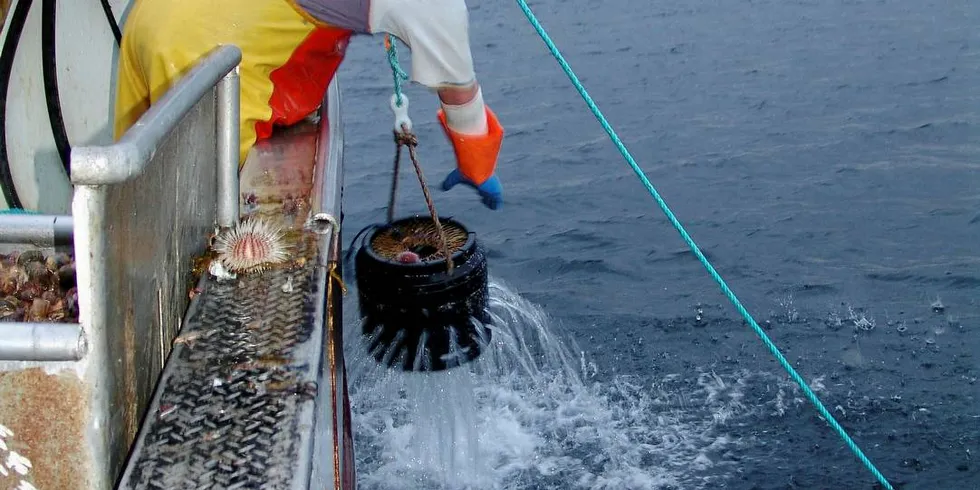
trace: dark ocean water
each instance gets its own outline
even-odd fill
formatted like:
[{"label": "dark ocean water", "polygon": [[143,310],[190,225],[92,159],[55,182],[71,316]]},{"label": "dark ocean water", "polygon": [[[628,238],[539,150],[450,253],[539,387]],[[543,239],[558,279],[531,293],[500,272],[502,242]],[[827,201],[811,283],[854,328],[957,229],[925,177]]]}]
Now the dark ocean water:
[{"label": "dark ocean water", "polygon": [[[904,489],[980,489],[980,74],[980,3],[972,0],[747,1],[541,0],[529,3],[657,189],[740,299],[861,447],[893,483]],[[872,489],[874,480],[798,392],[753,332],[745,325],[648,195],[513,2],[470,2],[473,50],[485,97],[508,131],[498,168],[505,192],[505,208],[489,212],[468,188],[435,194],[437,208],[474,228],[488,249],[492,275],[549,315],[552,329],[576,342],[592,371],[587,383],[623,389],[604,392],[603,404],[634,409],[631,417],[618,418],[624,440],[604,448],[648,447],[651,454],[620,465],[632,476],[613,475],[607,463],[589,465],[567,437],[533,455],[559,462],[557,471],[528,468],[492,480],[498,488],[595,488]],[[390,75],[379,38],[357,38],[341,71],[346,130],[345,228],[348,242],[360,227],[384,219],[393,156]],[[452,167],[451,150],[435,120],[436,98],[417,87],[407,88],[425,174],[434,187]],[[367,488],[426,488],[404,482],[377,483],[401,461],[359,437],[359,470]],[[666,450],[656,425],[679,423],[690,458],[667,470],[652,456]],[[401,183],[400,214],[426,212],[415,178],[406,168]],[[529,423],[524,432],[555,438],[546,423]],[[366,415],[354,388],[354,412]],[[644,436],[626,430],[633,426],[649,429]]]}]

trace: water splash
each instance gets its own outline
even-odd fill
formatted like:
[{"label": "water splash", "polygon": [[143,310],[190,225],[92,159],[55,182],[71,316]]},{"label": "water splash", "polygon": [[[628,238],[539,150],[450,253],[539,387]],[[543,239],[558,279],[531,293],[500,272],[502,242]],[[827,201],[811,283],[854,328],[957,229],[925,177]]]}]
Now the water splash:
[{"label": "water splash", "polygon": [[[517,295],[501,282],[490,280],[490,306],[493,332],[491,344],[477,361],[445,372],[410,373],[382,368],[368,354],[359,328],[347,328],[347,357],[354,422],[359,487],[369,489],[509,489],[513,488],[596,489],[654,489],[701,488],[723,477],[738,458],[733,453],[739,442],[723,429],[752,410],[775,412],[777,408],[772,406],[745,407],[743,391],[749,379],[766,375],[743,372],[724,375],[707,372],[664,375],[653,383],[634,376],[605,374],[570,340],[558,335],[542,310]],[[769,405],[787,405],[782,387]],[[788,387],[788,383],[767,378],[761,383]]]}]

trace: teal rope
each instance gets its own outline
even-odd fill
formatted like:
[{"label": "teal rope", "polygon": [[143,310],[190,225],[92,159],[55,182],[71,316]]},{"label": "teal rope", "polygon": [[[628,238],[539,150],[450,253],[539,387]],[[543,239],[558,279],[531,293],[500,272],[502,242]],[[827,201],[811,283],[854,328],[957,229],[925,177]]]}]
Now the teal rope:
[{"label": "teal rope", "polygon": [[402,93],[401,82],[409,80],[409,75],[401,69],[398,59],[395,38],[389,35],[386,35],[387,44],[386,49],[387,58],[392,70],[393,76],[394,90],[396,97],[396,106],[401,107],[402,103]]},{"label": "teal rope", "polygon": [[804,380],[794,369],[737,298],[733,292],[706,258],[645,175],[581,83],[524,0],[516,0],[522,10],[538,34],[547,46],[620,152],[678,232],[741,315],[745,319],[790,376],[801,388],[807,397],[862,463],[887,490],[894,489],[835,419]]}]

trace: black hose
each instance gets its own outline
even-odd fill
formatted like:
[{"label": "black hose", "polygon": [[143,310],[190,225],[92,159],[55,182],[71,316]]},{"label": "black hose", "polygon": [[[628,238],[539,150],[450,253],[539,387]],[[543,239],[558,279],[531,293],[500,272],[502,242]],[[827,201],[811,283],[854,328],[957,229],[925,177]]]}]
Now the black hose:
[{"label": "black hose", "polygon": [[41,36],[42,72],[48,117],[55,143],[67,176],[70,178],[70,157],[71,147],[64,122],[60,99],[57,75],[56,23],[56,13],[57,9],[56,0],[42,0]]},{"label": "black hose", "polygon": [[[60,98],[57,71],[57,46],[56,42],[57,10],[56,0],[42,0],[42,24],[41,31],[42,73],[45,92],[46,107],[54,141],[67,176],[71,176],[70,161],[71,147],[64,121]],[[121,32],[115,18],[108,0],[101,0],[102,7],[117,44],[121,44]]]},{"label": "black hose", "polygon": [[14,61],[21,34],[31,7],[32,0],[20,0],[12,13],[7,38],[0,53],[0,184],[9,209],[24,209],[16,189],[12,176],[6,142],[6,104],[10,80],[12,74]]},{"label": "black hose", "polygon": [[[71,148],[64,121],[57,78],[56,17],[57,5],[55,0],[42,0],[41,52],[42,56],[42,73],[48,117],[56,147],[67,175],[70,179],[70,156]],[[6,96],[12,74],[14,60],[23,28],[32,5],[32,0],[21,0],[12,14],[8,40],[0,54],[0,94],[4,95],[0,100],[0,184],[9,207],[15,209],[23,208],[13,180],[7,151],[5,127],[6,119]],[[121,32],[108,0],[101,0],[102,7],[117,44],[121,44]]]},{"label": "black hose", "polygon": [[113,13],[111,7],[108,0],[101,0],[101,4],[108,21],[110,27],[112,31],[116,41],[117,45],[121,44],[122,33]]}]

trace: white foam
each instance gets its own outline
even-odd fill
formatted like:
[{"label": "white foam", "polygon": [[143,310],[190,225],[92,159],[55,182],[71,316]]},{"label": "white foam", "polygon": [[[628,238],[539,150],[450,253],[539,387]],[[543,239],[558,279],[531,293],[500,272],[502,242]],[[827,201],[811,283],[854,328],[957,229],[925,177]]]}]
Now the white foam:
[{"label": "white foam", "polygon": [[507,488],[626,489],[701,488],[726,471],[723,454],[736,448],[739,442],[725,433],[726,425],[755,409],[774,411],[772,407],[746,407],[742,399],[746,379],[763,376],[766,382],[780,386],[778,399],[771,403],[787,404],[782,390],[790,383],[763,373],[720,376],[710,372],[667,375],[654,384],[629,375],[606,375],[571,342],[559,338],[543,311],[515,294],[502,283],[491,281],[491,310],[494,317],[492,347],[475,362],[443,373],[405,373],[381,368],[367,354],[358,329],[348,329],[347,353],[360,489],[502,489]]}]

